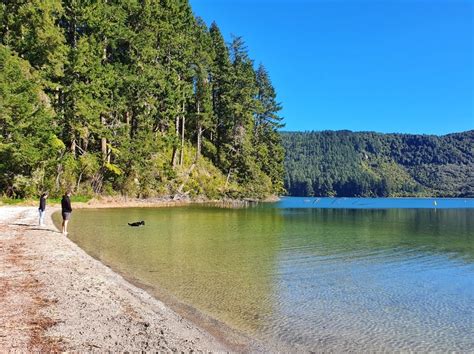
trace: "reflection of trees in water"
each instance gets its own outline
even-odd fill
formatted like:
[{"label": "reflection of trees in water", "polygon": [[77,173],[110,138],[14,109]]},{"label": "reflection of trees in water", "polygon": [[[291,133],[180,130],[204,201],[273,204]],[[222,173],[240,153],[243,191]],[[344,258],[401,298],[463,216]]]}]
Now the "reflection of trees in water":
[{"label": "reflection of trees in water", "polygon": [[148,250],[132,260],[144,271],[139,276],[145,277],[148,282],[156,284],[173,294],[178,299],[194,306],[206,313],[238,328],[252,333],[258,329],[265,314],[272,311],[271,293],[273,292],[274,282],[272,271],[275,267],[275,261],[279,246],[279,238],[274,236],[281,233],[283,217],[274,211],[258,213],[247,209],[225,209],[193,207],[160,211],[156,221],[160,236],[141,237],[141,248]]},{"label": "reflection of trees in water", "polygon": [[324,243],[323,247],[316,247],[315,250],[329,253],[334,252],[351,252],[355,250],[374,249],[385,249],[399,247],[418,249],[426,252],[441,253],[468,261],[474,261],[474,210],[470,209],[306,209],[287,209],[280,212],[285,216],[285,229],[284,234],[288,235],[292,234],[297,236],[286,240],[291,243],[298,242],[302,244],[320,244]]},{"label": "reflection of trees in water", "polygon": [[[413,253],[438,254],[470,262],[474,261],[474,238],[473,231],[474,210],[424,210],[392,209],[388,210],[320,209],[281,209],[273,208],[227,209],[192,207],[192,208],[100,210],[78,210],[71,225],[80,228],[71,230],[74,237],[80,234],[78,242],[86,251],[143,283],[157,287],[206,313],[248,333],[259,332],[259,328],[268,324],[268,319],[281,305],[275,297],[281,285],[281,270],[300,265],[299,261],[312,261],[312,256],[326,256],[336,263],[360,257],[368,258],[375,254],[387,255],[396,261]],[[125,223],[129,220],[146,220],[146,227],[132,230]],[[303,271],[314,269],[303,267]]]},{"label": "reflection of trees in water", "polygon": [[[188,208],[100,210],[101,211],[81,210],[76,213],[75,226],[79,226],[74,232],[80,245],[88,252],[120,271],[144,284],[154,286],[173,297],[231,325],[251,333],[255,332],[261,324],[265,315],[273,310],[272,295],[274,288],[273,270],[275,266],[284,219],[275,209],[258,213],[252,209],[230,209],[199,207]],[[133,219],[146,221],[146,227],[135,229],[119,226]]]}]

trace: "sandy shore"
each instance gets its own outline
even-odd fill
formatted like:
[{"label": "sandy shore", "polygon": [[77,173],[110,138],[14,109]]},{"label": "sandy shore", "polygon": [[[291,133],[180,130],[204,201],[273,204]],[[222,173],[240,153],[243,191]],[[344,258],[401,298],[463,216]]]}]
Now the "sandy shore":
[{"label": "sandy shore", "polygon": [[48,208],[45,227],[37,227],[37,207],[0,207],[0,352],[11,351],[98,351],[184,351],[226,351],[233,350],[210,334],[171,310],[161,302],[128,282],[103,264],[89,256],[71,241],[58,232],[50,218],[54,208]]}]

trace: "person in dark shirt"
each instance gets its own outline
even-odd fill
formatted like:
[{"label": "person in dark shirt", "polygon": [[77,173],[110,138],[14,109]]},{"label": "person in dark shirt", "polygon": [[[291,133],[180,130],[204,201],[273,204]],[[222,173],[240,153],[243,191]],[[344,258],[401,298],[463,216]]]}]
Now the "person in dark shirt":
[{"label": "person in dark shirt", "polygon": [[40,198],[39,211],[39,224],[40,226],[44,226],[44,220],[46,205],[46,200],[48,196],[48,194],[47,193],[43,193]]},{"label": "person in dark shirt", "polygon": [[63,220],[62,227],[62,232],[65,236],[66,235],[68,234],[67,230],[67,226],[71,216],[72,210],[70,198],[71,193],[69,192],[71,191],[67,191],[64,196],[63,196],[61,201],[62,215]]}]

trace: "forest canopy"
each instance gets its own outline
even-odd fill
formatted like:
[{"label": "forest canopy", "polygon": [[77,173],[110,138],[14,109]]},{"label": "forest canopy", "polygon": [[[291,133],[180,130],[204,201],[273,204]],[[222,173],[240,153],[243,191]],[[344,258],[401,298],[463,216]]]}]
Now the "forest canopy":
[{"label": "forest canopy", "polygon": [[385,134],[370,132],[333,131],[311,132],[282,132],[283,142],[286,152],[285,165],[286,169],[285,187],[291,196],[370,196],[374,197],[417,196],[474,197],[474,130],[442,136],[398,134]]},{"label": "forest canopy", "polygon": [[165,0],[149,1],[127,0],[94,1],[78,0],[2,0],[0,6],[0,191],[10,197],[30,197],[47,190],[55,196],[70,188],[80,194],[120,194],[139,197],[150,197],[162,195],[185,195],[210,197],[262,197],[283,192],[283,150],[278,129],[282,127],[279,104],[267,70],[263,65],[255,66],[241,37],[236,37],[227,44],[215,22],[209,28],[202,20],[194,15],[187,0]]}]

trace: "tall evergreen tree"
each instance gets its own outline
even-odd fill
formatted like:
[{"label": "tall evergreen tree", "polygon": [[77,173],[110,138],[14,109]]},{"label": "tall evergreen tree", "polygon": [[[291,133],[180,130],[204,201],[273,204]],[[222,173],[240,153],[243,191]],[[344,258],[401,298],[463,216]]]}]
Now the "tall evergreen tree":
[{"label": "tall evergreen tree", "polygon": [[232,128],[230,123],[231,111],[231,98],[230,94],[232,86],[233,74],[232,65],[230,59],[229,51],[219,28],[214,21],[210,28],[210,33],[212,41],[213,50],[215,54],[214,62],[211,74],[212,92],[212,100],[214,116],[214,122],[216,135],[214,138],[216,149],[217,148],[215,162],[222,171],[229,171],[231,163],[229,159],[228,152],[231,148],[231,132]]},{"label": "tall evergreen tree", "polygon": [[274,192],[278,194],[284,191],[283,183],[284,169],[283,163],[284,161],[284,151],[281,141],[281,136],[277,130],[284,127],[282,120],[284,119],[277,114],[282,108],[280,104],[276,102],[276,93],[271,81],[268,72],[261,63],[256,72],[256,79],[258,90],[257,98],[259,105],[255,118],[256,120],[255,125],[254,144],[256,152],[256,158],[260,165],[262,170],[270,177],[273,185]]},{"label": "tall evergreen tree", "polygon": [[57,158],[55,152],[63,147],[55,135],[56,131],[53,122],[54,113],[47,97],[41,87],[41,80],[38,73],[30,66],[29,62],[20,58],[7,47],[0,45],[0,189],[9,196],[23,196],[34,193],[37,189],[44,188],[46,184],[45,179],[53,177],[49,162]]},{"label": "tall evergreen tree", "polygon": [[214,148],[212,138],[215,133],[213,123],[211,74],[214,57],[210,35],[206,25],[203,20],[198,18],[197,22],[196,31],[195,50],[193,67],[194,69],[194,121],[196,132],[196,156],[197,160],[201,156],[203,135],[208,138],[205,145],[207,147],[206,152],[209,157],[213,158]]},{"label": "tall evergreen tree", "polygon": [[252,137],[254,132],[255,122],[254,116],[257,106],[257,90],[255,73],[253,67],[253,62],[248,56],[247,49],[241,37],[235,37],[231,44],[231,55],[233,67],[232,88],[229,94],[231,98],[231,116],[229,121],[231,128],[231,146],[230,153],[232,161],[231,168],[237,176],[239,182],[255,182],[258,168],[254,158],[254,147],[252,143]]},{"label": "tall evergreen tree", "polygon": [[64,76],[64,66],[67,54],[67,48],[65,44],[65,39],[63,31],[59,25],[59,20],[64,12],[61,0],[16,0],[14,1],[2,1],[0,14],[1,28],[0,42],[8,46],[17,52],[19,56],[29,61],[30,65],[37,70],[45,82],[43,83],[48,90],[55,90],[57,81]]}]

